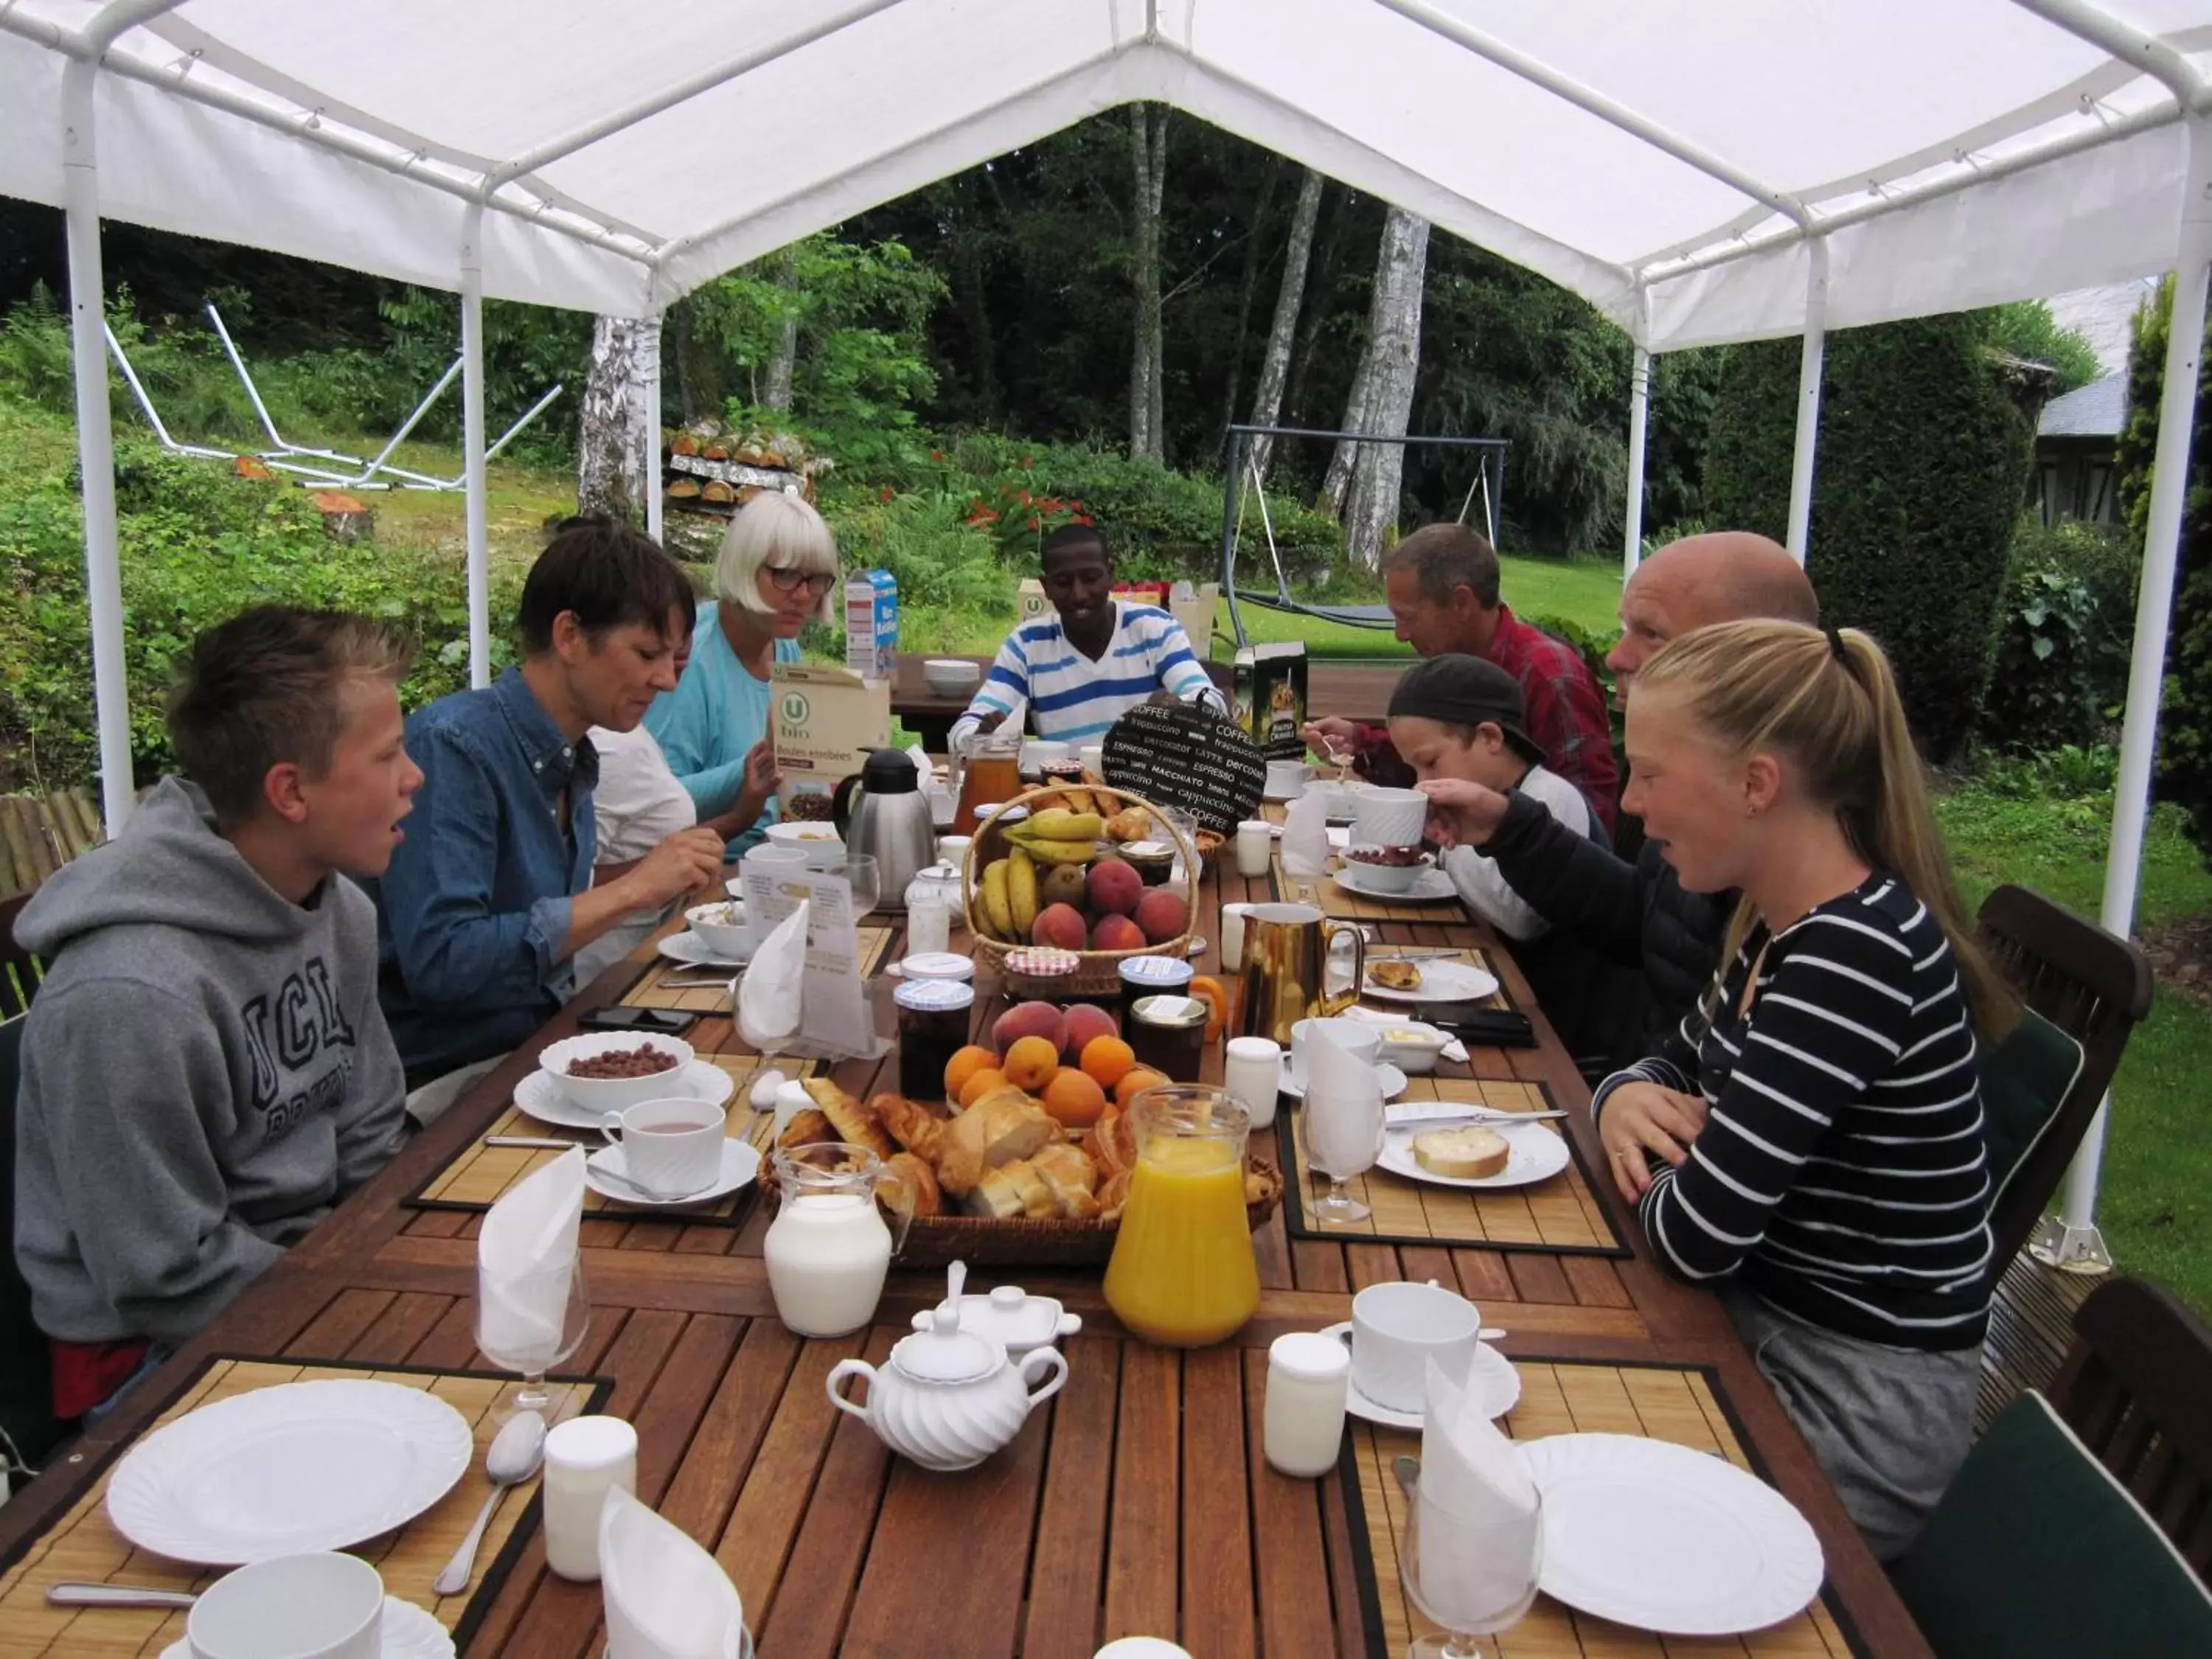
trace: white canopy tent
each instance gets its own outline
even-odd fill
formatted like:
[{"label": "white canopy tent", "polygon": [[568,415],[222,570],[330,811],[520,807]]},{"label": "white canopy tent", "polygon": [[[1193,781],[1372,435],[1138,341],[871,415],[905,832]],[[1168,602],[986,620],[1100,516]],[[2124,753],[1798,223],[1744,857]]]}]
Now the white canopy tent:
[{"label": "white canopy tent", "polygon": [[[288,0],[0,0],[0,191],[67,209],[95,676],[107,823],[118,827],[131,806],[97,227],[101,216],[242,243],[461,293],[472,672],[489,673],[481,300],[486,295],[646,319],[718,273],[902,193],[1131,100],[1163,100],[1413,211],[1583,295],[1636,341],[1626,562],[1636,559],[1650,353],[1802,332],[1805,342],[1789,543],[1804,555],[1824,330],[2055,293],[2168,268],[2180,272],[2103,921],[2124,935],[2132,918],[2212,240],[2212,0],[671,0],[644,11],[580,0],[383,0],[343,6]],[[2069,1199],[2086,1229],[2101,1117]]]}]

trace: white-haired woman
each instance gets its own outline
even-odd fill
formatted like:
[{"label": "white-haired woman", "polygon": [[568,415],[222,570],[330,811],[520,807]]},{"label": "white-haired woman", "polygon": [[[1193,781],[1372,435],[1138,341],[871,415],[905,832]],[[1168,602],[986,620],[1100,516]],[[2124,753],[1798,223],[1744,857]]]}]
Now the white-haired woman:
[{"label": "white-haired woman", "polygon": [[775,815],[776,774],[769,736],[774,663],[799,660],[798,636],[837,580],[837,555],[830,531],[814,508],[795,495],[764,491],[743,507],[732,520],[714,568],[715,603],[701,608],[690,661],[675,690],[656,699],[645,720],[672,770],[696,803],[699,821],[718,818],[744,825],[727,843],[733,854],[757,840]]}]

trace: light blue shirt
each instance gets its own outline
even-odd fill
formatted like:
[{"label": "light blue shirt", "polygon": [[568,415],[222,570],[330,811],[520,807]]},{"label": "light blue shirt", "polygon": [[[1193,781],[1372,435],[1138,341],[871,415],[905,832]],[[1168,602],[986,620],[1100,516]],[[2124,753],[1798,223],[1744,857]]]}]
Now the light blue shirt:
[{"label": "light blue shirt", "polygon": [[[746,755],[769,732],[773,684],[755,678],[736,658],[719,623],[719,605],[702,606],[695,629],[692,655],[676,689],[654,699],[643,722],[660,745],[670,769],[693,799],[701,822],[730,810],[742,793]],[[777,816],[777,804],[772,798],[753,827],[728,843],[735,854],[757,842]],[[797,663],[801,655],[795,640],[775,641],[774,660]]]}]

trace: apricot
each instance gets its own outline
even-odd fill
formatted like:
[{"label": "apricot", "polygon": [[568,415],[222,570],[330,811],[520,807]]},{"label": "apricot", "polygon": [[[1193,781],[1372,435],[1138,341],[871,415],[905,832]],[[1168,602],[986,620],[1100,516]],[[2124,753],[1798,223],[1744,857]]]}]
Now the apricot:
[{"label": "apricot", "polygon": [[973,1072],[961,1088],[957,1097],[963,1109],[969,1108],[992,1090],[1008,1086],[1008,1079],[997,1067],[984,1067]]},{"label": "apricot", "polygon": [[1135,867],[1121,859],[1101,859],[1091,866],[1086,884],[1086,896],[1089,908],[1095,915],[1127,915],[1137,909],[1145,890],[1142,878]]},{"label": "apricot", "polygon": [[1122,915],[1109,914],[1099,920],[1091,934],[1091,948],[1097,951],[1113,951],[1139,950],[1148,944],[1146,933],[1137,922]]},{"label": "apricot", "polygon": [[975,1045],[969,1045],[958,1049],[948,1061],[944,1078],[946,1097],[957,1099],[967,1081],[979,1070],[997,1067],[997,1058],[991,1049]]},{"label": "apricot", "polygon": [[1116,1036],[1109,1035],[1095,1038],[1083,1048],[1079,1063],[1081,1071],[1104,1088],[1113,1088],[1136,1066],[1133,1052],[1127,1043]]},{"label": "apricot", "polygon": [[[1071,1130],[1087,1129],[1096,1123],[1106,1107],[1106,1094],[1098,1082],[1079,1069],[1063,1068],[1052,1079],[1041,1097],[1045,1111]],[[1118,1038],[1097,1040],[1101,1042],[1118,1042]]]},{"label": "apricot", "polygon": [[1032,925],[1032,943],[1074,951],[1085,950],[1086,943],[1086,927],[1082,914],[1068,903],[1054,903],[1040,911]]},{"label": "apricot", "polygon": [[1032,1036],[1018,1038],[1009,1048],[1000,1066],[1007,1082],[1034,1095],[1041,1095],[1060,1069],[1060,1048],[1056,1043],[1044,1036]]},{"label": "apricot", "polygon": [[1206,1000],[1210,1007],[1208,1024],[1203,1040],[1208,1043],[1219,1040],[1225,1025],[1228,1010],[1227,993],[1220,981],[1211,975],[1196,975],[1188,987],[1188,994]]},{"label": "apricot", "polygon": [[1134,919],[1147,941],[1156,945],[1166,943],[1184,933],[1188,921],[1188,908],[1181,896],[1163,887],[1146,890],[1135,907]]},{"label": "apricot", "polygon": [[1050,1002],[1031,1000],[1016,1005],[998,1018],[992,1029],[991,1042],[999,1054],[1005,1055],[1024,1036],[1044,1037],[1052,1046],[1056,1055],[1066,1045],[1066,1024],[1058,1008]]},{"label": "apricot", "polygon": [[1135,1066],[1125,1073],[1115,1087],[1114,1097],[1117,1104],[1126,1110],[1137,1095],[1144,1090],[1167,1085],[1171,1080],[1156,1070],[1142,1066]]},{"label": "apricot", "polygon": [[1069,1006],[1065,1013],[1065,1039],[1062,1050],[1064,1058],[1072,1063],[1079,1059],[1087,1045],[1097,1037],[1116,1036],[1118,1026],[1113,1014],[1091,1003]]}]

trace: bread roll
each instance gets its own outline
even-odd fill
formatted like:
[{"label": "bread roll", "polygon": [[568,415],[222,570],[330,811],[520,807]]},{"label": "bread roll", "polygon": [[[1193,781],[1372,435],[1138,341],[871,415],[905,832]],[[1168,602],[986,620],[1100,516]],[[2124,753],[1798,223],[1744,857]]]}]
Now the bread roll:
[{"label": "bread roll", "polygon": [[1030,1161],[1053,1194],[1057,1213],[1066,1219],[1093,1219],[1101,1208],[1092,1191],[1097,1178],[1097,1168],[1090,1158],[1075,1147],[1063,1143],[1045,1146]]},{"label": "bread roll", "polygon": [[985,1094],[945,1127],[939,1144],[938,1176],[943,1189],[957,1196],[971,1192],[988,1171],[1027,1158],[1047,1144],[1064,1138],[1060,1125],[1024,1092],[1010,1086]]},{"label": "bread roll", "polygon": [[1476,1125],[1416,1134],[1412,1144],[1416,1160],[1425,1168],[1438,1175],[1461,1179],[1480,1179],[1502,1173],[1510,1160],[1510,1146],[1504,1136],[1490,1127]]}]

